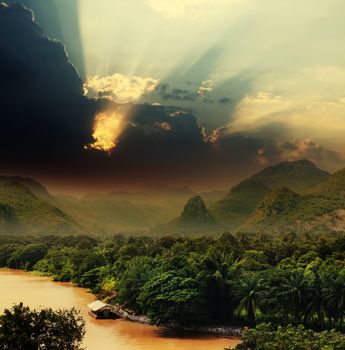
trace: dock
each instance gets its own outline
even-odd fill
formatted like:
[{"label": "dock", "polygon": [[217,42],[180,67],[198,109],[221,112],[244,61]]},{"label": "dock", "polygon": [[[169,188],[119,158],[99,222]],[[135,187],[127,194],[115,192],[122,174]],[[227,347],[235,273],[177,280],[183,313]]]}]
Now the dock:
[{"label": "dock", "polygon": [[145,316],[136,315],[131,312],[124,309],[118,305],[111,305],[103,302],[99,300],[97,300],[87,305],[89,309],[89,314],[93,317],[97,319],[112,319],[121,318],[126,319],[130,321],[137,322],[145,324],[150,324],[150,319]]}]

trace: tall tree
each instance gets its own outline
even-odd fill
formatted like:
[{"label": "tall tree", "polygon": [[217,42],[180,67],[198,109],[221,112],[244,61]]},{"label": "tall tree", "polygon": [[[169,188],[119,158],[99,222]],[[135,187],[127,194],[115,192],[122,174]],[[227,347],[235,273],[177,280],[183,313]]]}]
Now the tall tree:
[{"label": "tall tree", "polygon": [[250,324],[253,325],[255,322],[256,313],[259,301],[265,292],[263,284],[264,280],[260,277],[259,273],[253,272],[255,273],[247,273],[238,281],[238,285],[236,289],[237,295],[239,299],[239,312],[245,310],[247,318]]},{"label": "tall tree", "polygon": [[32,310],[28,307],[24,307],[22,303],[14,306],[11,310],[6,309],[0,317],[0,348],[4,350],[36,350],[40,349],[59,350],[81,350],[81,345],[85,332],[85,322],[75,309],[53,311],[52,309]]}]

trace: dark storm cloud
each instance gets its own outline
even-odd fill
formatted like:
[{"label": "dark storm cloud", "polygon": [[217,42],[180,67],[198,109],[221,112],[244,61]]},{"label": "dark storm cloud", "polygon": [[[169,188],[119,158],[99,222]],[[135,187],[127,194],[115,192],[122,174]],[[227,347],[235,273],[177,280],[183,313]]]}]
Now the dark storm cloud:
[{"label": "dark storm cloud", "polygon": [[[203,129],[199,124],[195,116],[189,113],[175,109],[161,106],[141,105],[134,105],[129,115],[129,123],[119,140],[117,147],[111,156],[113,165],[117,169],[116,173],[121,172],[123,168],[128,176],[137,176],[157,177],[175,179],[188,178],[192,173],[199,172],[200,164],[204,161],[209,149],[207,142],[205,142],[205,137]],[[132,168],[133,172],[127,170]]]},{"label": "dark storm cloud", "polygon": [[146,105],[133,105],[129,115],[130,122],[118,141],[117,147],[109,158],[110,172],[114,178],[120,178],[161,181],[184,182],[196,185],[209,184],[214,187],[229,186],[240,179],[265,167],[286,160],[295,160],[307,158],[328,169],[337,166],[345,165],[344,159],[337,153],[326,149],[309,140],[293,140],[289,142],[280,143],[267,138],[263,138],[231,132],[231,128],[225,127],[214,130],[211,134],[207,135],[193,114],[173,108],[144,104]]},{"label": "dark storm cloud", "polygon": [[91,129],[94,112],[96,108],[94,103],[83,96],[83,84],[74,67],[69,61],[63,45],[59,41],[54,41],[43,35],[41,28],[33,20],[33,13],[20,5],[7,5],[3,3],[0,6],[0,88],[1,110],[1,124],[2,134],[0,140],[0,153],[2,160],[32,163],[46,161],[48,167],[50,161],[55,162],[54,157],[64,159],[68,162],[71,157],[78,157],[84,144],[90,141]]},{"label": "dark storm cloud", "polygon": [[[35,15],[35,20],[44,28],[44,32],[49,36],[62,41],[67,48],[72,61],[78,68],[79,73],[83,76],[85,75],[85,70],[83,58],[83,51],[80,30],[78,8],[78,2],[74,0],[7,0],[6,3],[18,3],[24,5],[24,6],[33,10]],[[60,18],[58,8],[64,8],[63,18]]]}]

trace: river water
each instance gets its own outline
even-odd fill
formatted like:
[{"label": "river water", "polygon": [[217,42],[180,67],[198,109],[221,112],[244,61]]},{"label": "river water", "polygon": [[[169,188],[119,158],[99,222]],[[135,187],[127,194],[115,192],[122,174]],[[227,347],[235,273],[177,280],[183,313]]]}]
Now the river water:
[{"label": "river water", "polygon": [[61,308],[70,308],[74,307],[79,310],[86,321],[86,333],[84,347],[88,350],[206,350],[222,350],[226,347],[233,346],[239,343],[239,339],[233,339],[210,336],[195,335],[190,333],[177,333],[153,326],[144,325],[123,320],[96,320],[89,316],[86,305],[94,300],[94,296],[89,293],[84,289],[74,287],[69,283],[52,282],[49,278],[31,275],[21,271],[0,269],[0,313],[6,308],[10,308],[15,304],[21,302],[32,308],[50,307],[54,309]]}]

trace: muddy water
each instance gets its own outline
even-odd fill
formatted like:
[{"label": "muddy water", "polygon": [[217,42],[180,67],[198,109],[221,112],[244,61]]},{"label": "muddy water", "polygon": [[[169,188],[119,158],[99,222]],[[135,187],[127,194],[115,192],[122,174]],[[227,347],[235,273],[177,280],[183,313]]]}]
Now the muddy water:
[{"label": "muddy water", "polygon": [[68,283],[61,283],[53,282],[48,278],[31,275],[21,271],[0,269],[0,312],[16,303],[23,302],[24,304],[33,308],[47,307],[56,308],[69,308],[74,307],[80,310],[87,323],[87,329],[84,346],[88,350],[202,350],[222,350],[226,347],[233,346],[239,343],[238,339],[220,338],[219,337],[195,335],[187,333],[183,334],[165,330],[157,327],[139,324],[123,320],[96,320],[88,315],[86,305],[94,300],[93,296],[83,289],[74,287]]}]

